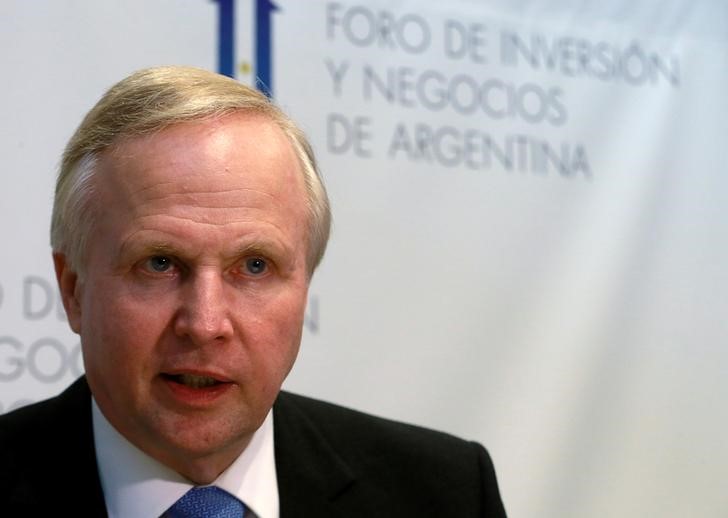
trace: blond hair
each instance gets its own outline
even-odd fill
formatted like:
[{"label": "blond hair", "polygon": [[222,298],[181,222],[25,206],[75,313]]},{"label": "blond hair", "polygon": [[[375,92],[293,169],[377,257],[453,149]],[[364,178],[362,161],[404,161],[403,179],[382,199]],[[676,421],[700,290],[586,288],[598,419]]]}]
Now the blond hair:
[{"label": "blond hair", "polygon": [[94,177],[96,164],[99,154],[122,138],[146,135],[176,123],[218,117],[234,112],[246,112],[265,116],[278,125],[289,139],[302,168],[309,210],[307,265],[310,276],[323,258],[330,231],[331,217],[328,199],[311,146],[304,134],[290,118],[261,93],[231,78],[193,67],[168,66],[140,70],[111,87],[87,114],[66,146],[57,180],[51,226],[51,245],[54,251],[65,255],[71,267],[82,273],[86,242],[94,220]]}]

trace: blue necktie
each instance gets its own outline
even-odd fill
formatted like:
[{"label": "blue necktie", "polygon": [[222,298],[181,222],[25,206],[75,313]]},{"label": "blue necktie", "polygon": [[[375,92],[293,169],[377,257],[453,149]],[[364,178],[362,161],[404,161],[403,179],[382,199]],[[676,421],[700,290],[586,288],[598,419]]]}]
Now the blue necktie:
[{"label": "blue necktie", "polygon": [[206,486],[204,487],[196,487],[190,490],[171,507],[164,516],[171,518],[243,518],[245,509],[243,503],[231,494],[215,486]]}]

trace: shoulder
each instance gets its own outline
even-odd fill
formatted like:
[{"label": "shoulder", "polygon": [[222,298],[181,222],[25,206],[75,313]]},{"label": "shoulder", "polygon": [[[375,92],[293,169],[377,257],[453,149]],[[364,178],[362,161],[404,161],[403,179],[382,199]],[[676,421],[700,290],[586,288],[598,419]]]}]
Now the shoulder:
[{"label": "shoulder", "polygon": [[[402,505],[402,514],[414,508],[429,509],[429,515],[471,516],[474,510],[480,509],[476,516],[505,516],[500,497],[493,464],[485,448],[478,443],[461,439],[449,434],[368,414],[322,401],[282,392],[274,407],[274,427],[277,437],[293,443],[296,449],[316,448],[318,458],[328,451],[334,452],[356,479],[367,481],[370,498],[376,499],[376,495],[390,494],[388,505]],[[437,514],[437,509],[449,509],[453,513]]]},{"label": "shoulder", "polygon": [[[0,495],[6,509],[31,509],[30,514],[40,514],[51,499],[64,504],[77,497],[78,490],[71,483],[71,479],[80,480],[87,500],[97,504],[101,493],[97,482],[91,420],[90,390],[82,377],[59,396],[15,410],[0,417]],[[75,473],[74,477],[68,477],[69,472]],[[42,495],[49,498],[38,498]]]},{"label": "shoulder", "polygon": [[372,448],[379,452],[385,451],[402,455],[410,452],[420,458],[424,455],[431,457],[441,455],[449,456],[456,452],[460,452],[464,455],[471,455],[480,448],[473,443],[439,431],[376,416],[327,402],[285,392],[282,392],[275,404],[281,408],[281,413],[286,412],[298,418],[309,420],[330,441],[346,447],[351,450],[369,452]]},{"label": "shoulder", "polygon": [[[75,419],[90,412],[90,390],[82,377],[69,387],[61,394],[43,401],[22,407],[0,416],[0,445],[34,442],[40,437],[44,438],[44,443],[53,442],[53,439],[61,437],[70,424],[80,424]],[[9,448],[3,447],[2,452],[6,452]]]}]

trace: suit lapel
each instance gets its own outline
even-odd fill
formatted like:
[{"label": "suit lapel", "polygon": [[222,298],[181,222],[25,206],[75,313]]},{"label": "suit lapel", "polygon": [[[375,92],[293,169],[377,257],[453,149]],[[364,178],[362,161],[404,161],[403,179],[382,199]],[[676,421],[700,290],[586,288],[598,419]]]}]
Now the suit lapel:
[{"label": "suit lapel", "polygon": [[300,399],[295,396],[282,392],[274,405],[274,438],[276,465],[280,503],[280,518],[286,518],[298,516],[340,516],[345,497],[356,484],[354,472],[321,432],[319,428],[306,414]]},{"label": "suit lapel", "polygon": [[80,379],[59,397],[61,404],[67,407],[66,411],[68,427],[63,427],[67,431],[64,443],[68,445],[68,451],[64,453],[70,463],[66,464],[71,472],[83,474],[81,479],[74,477],[67,476],[63,484],[67,485],[66,492],[75,502],[74,514],[78,516],[107,516],[105,503],[99,477],[94,444],[91,414],[91,395],[85,377]]}]

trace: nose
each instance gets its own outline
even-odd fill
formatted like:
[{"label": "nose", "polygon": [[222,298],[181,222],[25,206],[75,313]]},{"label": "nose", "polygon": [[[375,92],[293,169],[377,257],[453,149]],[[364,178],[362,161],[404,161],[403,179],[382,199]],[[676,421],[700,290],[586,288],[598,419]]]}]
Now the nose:
[{"label": "nose", "polygon": [[192,275],[186,280],[184,288],[180,292],[181,302],[174,323],[174,331],[178,336],[188,338],[194,344],[198,346],[226,341],[233,335],[233,326],[229,316],[231,309],[225,301],[225,289],[224,280],[221,275],[215,272],[209,271]]}]

